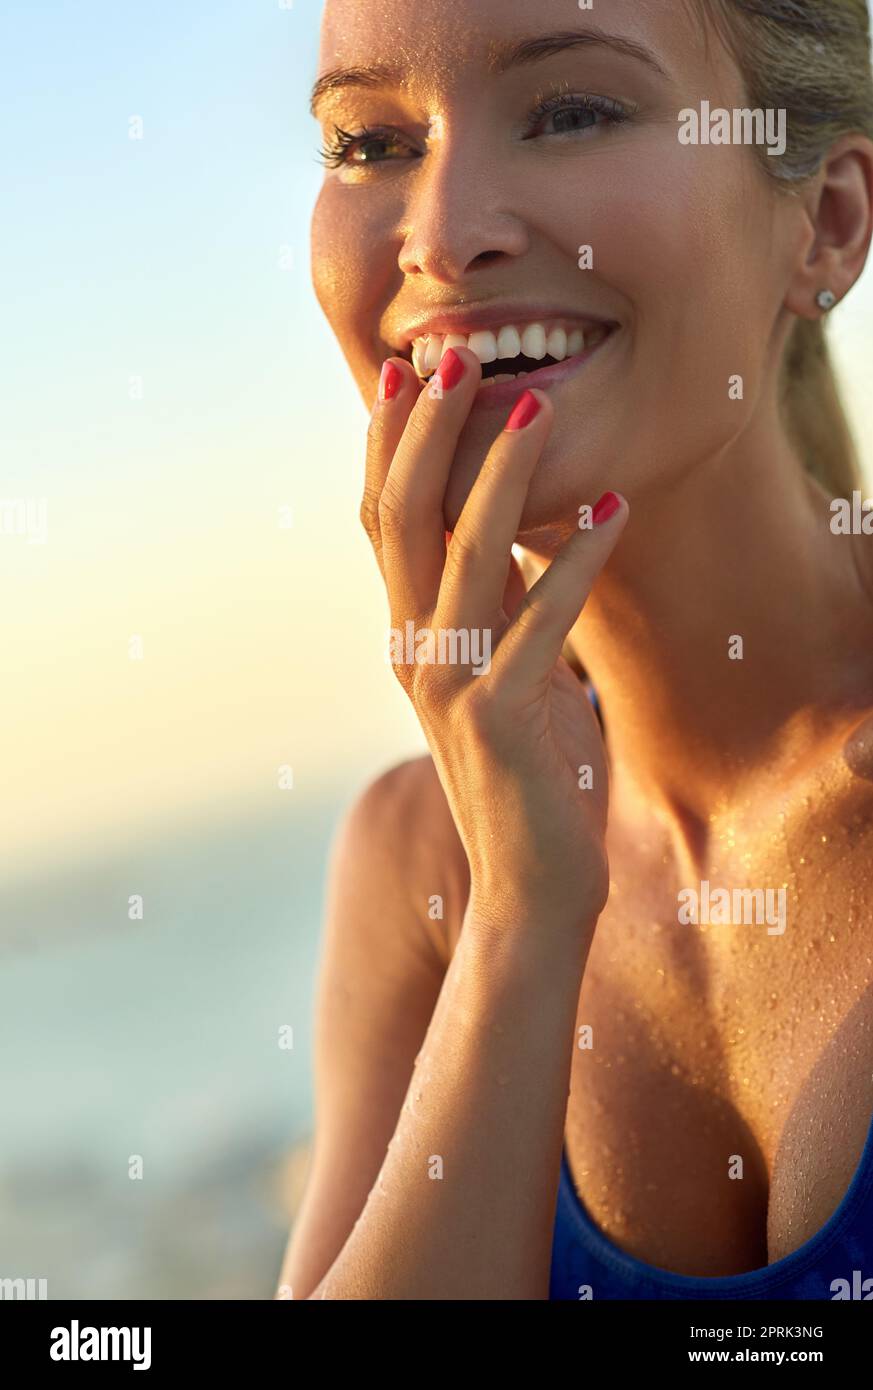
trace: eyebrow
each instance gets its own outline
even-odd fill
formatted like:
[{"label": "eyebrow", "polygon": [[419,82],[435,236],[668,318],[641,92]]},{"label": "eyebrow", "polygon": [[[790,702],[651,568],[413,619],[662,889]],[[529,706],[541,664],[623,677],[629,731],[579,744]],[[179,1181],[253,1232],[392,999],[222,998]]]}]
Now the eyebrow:
[{"label": "eyebrow", "polygon": [[[532,64],[572,49],[586,47],[607,48],[644,63],[662,77],[669,76],[650,50],[633,40],[608,33],[595,26],[584,29],[559,32],[509,44],[492,45],[489,57],[489,71],[495,75],[501,75],[513,67]],[[328,71],[316,80],[311,94],[310,111],[315,117],[322,101],[330,94],[349,87],[375,88],[401,85],[403,75],[399,69],[386,65],[340,68]]]},{"label": "eyebrow", "polygon": [[380,87],[400,84],[401,76],[399,70],[386,66],[340,68],[329,71],[318,78],[313,87],[310,102],[310,111],[313,116],[317,116],[318,107],[327,96],[338,90],[350,87]]},{"label": "eyebrow", "polygon": [[500,74],[512,67],[533,63],[574,48],[585,47],[599,47],[608,48],[643,62],[664,78],[668,75],[653,53],[643,45],[624,37],[607,33],[595,25],[584,30],[571,30],[538,37],[513,44],[492,46],[490,69],[493,73]]}]

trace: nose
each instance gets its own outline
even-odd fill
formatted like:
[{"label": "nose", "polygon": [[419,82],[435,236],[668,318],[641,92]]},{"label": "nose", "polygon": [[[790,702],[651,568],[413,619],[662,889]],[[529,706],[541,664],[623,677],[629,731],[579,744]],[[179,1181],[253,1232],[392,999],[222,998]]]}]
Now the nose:
[{"label": "nose", "polygon": [[437,283],[454,284],[478,269],[524,254],[530,243],[524,220],[506,204],[512,201],[511,185],[502,181],[494,160],[486,160],[470,141],[456,144],[447,140],[425,157],[413,182],[410,200],[404,212],[405,233],[398,261],[405,276],[424,276]]}]

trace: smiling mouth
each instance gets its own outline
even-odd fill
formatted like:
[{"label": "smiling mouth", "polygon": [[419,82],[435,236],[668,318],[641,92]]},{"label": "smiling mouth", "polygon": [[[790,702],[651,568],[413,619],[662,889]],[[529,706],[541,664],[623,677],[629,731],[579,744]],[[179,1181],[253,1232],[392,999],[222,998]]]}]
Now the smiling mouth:
[{"label": "smiling mouth", "polygon": [[433,376],[446,350],[466,346],[478,357],[482,367],[482,386],[508,383],[590,353],[615,331],[616,325],[600,323],[582,324],[557,320],[508,325],[499,328],[475,331],[470,333],[430,334],[414,339],[411,345],[412,363],[421,382],[427,383]]}]

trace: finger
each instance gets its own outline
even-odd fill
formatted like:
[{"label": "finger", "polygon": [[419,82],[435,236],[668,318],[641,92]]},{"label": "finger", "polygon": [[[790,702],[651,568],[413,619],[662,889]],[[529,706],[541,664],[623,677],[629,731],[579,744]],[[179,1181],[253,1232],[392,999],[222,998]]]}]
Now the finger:
[{"label": "finger", "polygon": [[607,493],[593,510],[593,529],[577,529],[527,595],[501,639],[493,659],[493,671],[507,681],[522,677],[528,680],[545,679],[553,671],[567,636],[580,614],[596,579],[609,558],[626,524],[629,513],[627,501],[620,494]]},{"label": "finger", "polygon": [[508,575],[501,606],[503,612],[510,621],[514,616],[526,596],[527,586],[521,567],[515,557],[511,555]]},{"label": "finger", "polygon": [[510,569],[511,547],[517,537],[531,479],[549,434],[554,419],[552,403],[543,391],[525,390],[518,400],[502,432],[493,444],[475,482],[455,528],[437,606],[449,626],[467,628],[490,625],[499,613]]},{"label": "finger", "polygon": [[481,365],[475,353],[462,346],[445,352],[431,385],[421,392],[409,417],[387,474],[378,507],[386,578],[394,612],[414,614],[433,611],[446,559],[444,511],[445,492],[459,439],[481,382]]},{"label": "finger", "polygon": [[[502,612],[508,622],[515,613],[526,595],[528,585],[521,565],[511,552],[508,574],[501,605]],[[453,533],[446,530],[445,535],[446,550],[450,544]]]},{"label": "finger", "polygon": [[506,583],[499,613],[493,624],[490,642],[491,647],[495,647],[521,604],[527,592],[527,584],[520,563],[511,555]]},{"label": "finger", "polygon": [[364,493],[360,508],[360,520],[367,533],[384,577],[381,530],[379,520],[379,503],[389,469],[410,414],[420,394],[420,384],[414,369],[410,363],[401,358],[389,358],[383,364],[377,397],[368,427]]},{"label": "finger", "polygon": [[[508,574],[501,604],[502,613],[507,620],[505,626],[518,609],[528,590],[528,581],[525,576],[522,566],[513,552],[510,557]],[[445,536],[446,550],[452,539],[452,532],[446,531]]]}]

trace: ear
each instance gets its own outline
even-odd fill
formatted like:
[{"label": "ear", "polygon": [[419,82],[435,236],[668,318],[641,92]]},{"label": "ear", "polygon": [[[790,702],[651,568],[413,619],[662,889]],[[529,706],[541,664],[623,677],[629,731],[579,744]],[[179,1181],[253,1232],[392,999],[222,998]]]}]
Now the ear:
[{"label": "ear", "polygon": [[824,290],[831,290],[838,303],[848,294],[863,270],[873,236],[873,142],[861,134],[844,137],[834,145],[805,199],[812,240],[806,251],[804,260],[792,276],[785,306],[799,317],[813,320],[823,318],[824,312],[817,303],[817,296]]}]

